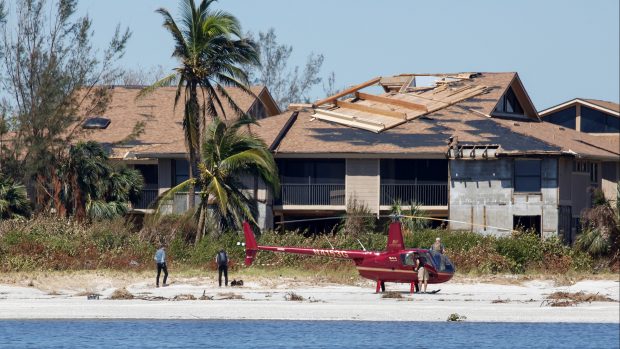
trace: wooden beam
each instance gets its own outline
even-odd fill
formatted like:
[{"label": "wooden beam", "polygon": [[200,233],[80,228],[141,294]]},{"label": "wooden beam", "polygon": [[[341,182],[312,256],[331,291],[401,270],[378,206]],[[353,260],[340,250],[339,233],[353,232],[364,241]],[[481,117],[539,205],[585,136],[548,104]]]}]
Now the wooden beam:
[{"label": "wooden beam", "polygon": [[356,94],[356,98],[372,101],[398,106],[409,109],[418,111],[427,112],[427,107],[424,105],[406,101],[397,99],[380,96],[358,92]]},{"label": "wooden beam", "polygon": [[346,102],[342,101],[335,101],[337,107],[349,109],[356,110],[373,114],[377,114],[385,116],[398,118],[401,119],[406,119],[406,115],[405,113],[388,110],[376,108],[355,103]]},{"label": "wooden beam", "polygon": [[347,95],[357,91],[361,89],[375,84],[381,80],[381,77],[377,77],[361,84],[359,84],[344,90],[334,95],[324,99],[316,101],[312,106],[316,108],[318,106],[335,101],[339,98]]}]

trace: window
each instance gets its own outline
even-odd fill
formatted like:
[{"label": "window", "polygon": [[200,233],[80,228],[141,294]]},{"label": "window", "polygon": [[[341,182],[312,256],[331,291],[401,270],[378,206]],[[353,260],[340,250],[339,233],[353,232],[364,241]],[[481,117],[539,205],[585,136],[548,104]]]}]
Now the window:
[{"label": "window", "polygon": [[514,161],[514,188],[515,192],[533,192],[537,193],[541,191],[541,160],[537,159],[526,159],[522,160],[520,159]]},{"label": "window", "polygon": [[282,183],[291,184],[344,184],[345,180],[345,159],[323,159],[319,160],[307,159],[281,159],[277,161]]},{"label": "window", "polygon": [[109,125],[111,121],[110,119],[102,117],[91,117],[87,119],[86,119],[82,125],[82,128],[87,129],[106,129]]},{"label": "window", "polygon": [[583,106],[581,108],[581,132],[598,133],[618,133],[620,130],[620,118],[606,114],[606,113]]},{"label": "window", "polygon": [[153,187],[157,188],[158,182],[158,165],[142,164],[138,164],[133,167],[141,173],[144,179],[145,187],[146,189]]},{"label": "window", "polygon": [[573,106],[548,115],[542,120],[568,128],[576,129],[576,107]]},{"label": "window", "polygon": [[505,94],[499,99],[497,106],[495,110],[497,112],[503,113],[523,115],[524,114],[523,109],[520,104],[512,88],[510,86]]},{"label": "window", "polygon": [[527,232],[532,232],[536,233],[540,238],[541,234],[541,215],[529,216],[523,216],[513,215],[513,229],[522,231]]},{"label": "window", "polygon": [[592,163],[594,162],[588,164],[590,165],[589,167],[590,183],[594,185],[596,185],[598,182],[598,163]]},{"label": "window", "polygon": [[184,159],[175,159],[177,160],[172,160],[173,164],[172,163],[173,177],[172,175],[173,183],[173,187],[189,179],[189,162]]}]

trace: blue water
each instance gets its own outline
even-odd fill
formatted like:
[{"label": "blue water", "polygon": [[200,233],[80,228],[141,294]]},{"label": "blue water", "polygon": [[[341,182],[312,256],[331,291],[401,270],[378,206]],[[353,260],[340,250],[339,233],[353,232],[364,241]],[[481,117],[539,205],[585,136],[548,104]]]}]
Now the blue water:
[{"label": "blue water", "polygon": [[0,348],[235,348],[390,348],[567,348],[620,348],[619,324],[504,323],[388,322],[332,321],[275,321],[135,320],[11,320],[0,322]]}]

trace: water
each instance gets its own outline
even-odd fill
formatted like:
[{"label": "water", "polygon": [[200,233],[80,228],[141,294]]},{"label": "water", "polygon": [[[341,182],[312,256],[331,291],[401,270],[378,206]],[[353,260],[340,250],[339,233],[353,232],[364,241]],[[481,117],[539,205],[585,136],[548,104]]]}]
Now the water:
[{"label": "water", "polygon": [[11,320],[0,322],[0,348],[207,348],[374,348],[509,348],[618,348],[620,344],[619,324],[537,323],[487,323],[405,322],[319,321],[274,321],[158,320]]}]

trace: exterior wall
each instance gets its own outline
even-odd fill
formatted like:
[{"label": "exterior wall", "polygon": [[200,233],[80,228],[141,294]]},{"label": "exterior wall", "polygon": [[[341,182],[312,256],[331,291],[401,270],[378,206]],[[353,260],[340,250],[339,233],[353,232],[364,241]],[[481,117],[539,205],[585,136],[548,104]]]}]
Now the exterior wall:
[{"label": "exterior wall", "polygon": [[379,214],[380,178],[380,163],[379,159],[346,159],[346,170],[345,181],[346,195],[345,200],[347,201],[352,198],[356,198],[360,202],[365,204],[374,213]]},{"label": "exterior wall", "polygon": [[607,199],[613,203],[615,203],[617,199],[618,182],[620,179],[620,161],[618,162],[603,162],[601,167],[601,188]]},{"label": "exterior wall", "polygon": [[470,230],[481,234],[508,235],[513,228],[513,219],[514,215],[527,216],[542,216],[541,232],[544,237],[556,234],[558,227],[558,163],[556,158],[543,159],[541,165],[541,193],[514,193],[513,186],[514,159],[503,158],[494,160],[450,160],[450,182],[449,215],[450,219],[459,222],[450,222],[450,228],[456,230]]},{"label": "exterior wall", "polygon": [[171,163],[171,159],[158,159],[158,168],[159,194],[161,194],[172,187],[172,181],[171,174],[172,176]]}]

